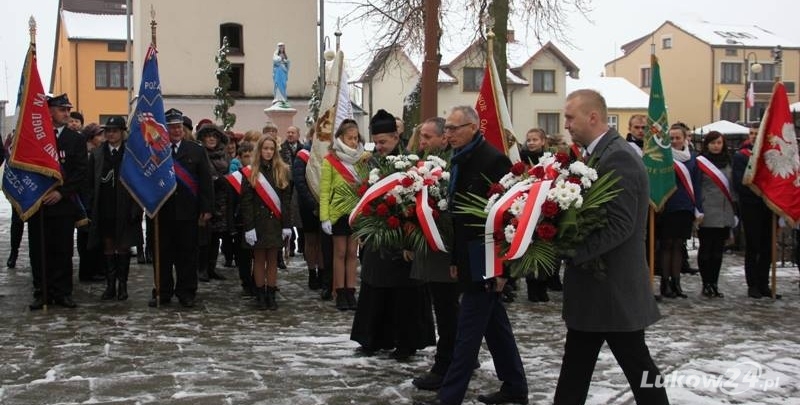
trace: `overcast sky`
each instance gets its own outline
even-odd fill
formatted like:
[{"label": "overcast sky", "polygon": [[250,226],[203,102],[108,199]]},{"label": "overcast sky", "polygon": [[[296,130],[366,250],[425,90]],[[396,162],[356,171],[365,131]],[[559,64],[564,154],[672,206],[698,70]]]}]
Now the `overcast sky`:
[{"label": "overcast sky", "polygon": [[[583,77],[596,76],[602,72],[605,63],[621,55],[619,46],[652,31],[666,20],[686,21],[703,19],[714,23],[757,25],[791,41],[793,46],[800,46],[800,30],[796,29],[800,11],[800,0],[683,0],[659,1],[637,0],[593,0],[588,21],[577,13],[570,18],[570,38],[575,47],[558,44],[564,53],[579,66]],[[28,18],[33,15],[38,25],[37,45],[39,58],[39,69],[46,91],[49,87],[58,0],[0,0],[3,12],[0,18],[0,66],[2,77],[0,84],[0,99],[9,100],[8,112],[12,114],[23,61],[28,43]],[[346,56],[355,59],[350,62],[351,76],[360,72],[368,61],[369,35],[364,23],[356,23],[342,28],[342,43]],[[353,6],[347,5],[354,0],[326,0],[325,30],[333,43],[336,17],[344,14]],[[524,27],[511,27],[516,29],[518,37],[525,34]],[[455,3],[460,0],[444,0],[445,3]],[[268,0],[276,3],[283,0]]]}]

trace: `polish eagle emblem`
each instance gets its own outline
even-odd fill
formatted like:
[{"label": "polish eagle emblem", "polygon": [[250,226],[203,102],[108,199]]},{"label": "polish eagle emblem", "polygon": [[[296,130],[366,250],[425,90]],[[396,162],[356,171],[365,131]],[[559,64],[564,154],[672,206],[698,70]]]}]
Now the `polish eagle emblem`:
[{"label": "polish eagle emblem", "polygon": [[800,155],[798,155],[798,145],[795,136],[794,127],[792,123],[785,123],[782,128],[782,134],[770,134],[768,141],[771,147],[763,153],[765,164],[774,176],[785,179],[795,176],[794,185],[800,188]]}]

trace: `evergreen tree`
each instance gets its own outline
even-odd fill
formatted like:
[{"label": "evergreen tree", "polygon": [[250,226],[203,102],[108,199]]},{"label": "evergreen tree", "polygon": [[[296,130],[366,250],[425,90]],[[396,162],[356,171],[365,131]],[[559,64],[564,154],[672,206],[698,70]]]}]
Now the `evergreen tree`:
[{"label": "evergreen tree", "polygon": [[232,67],[226,56],[229,52],[228,37],[223,37],[222,46],[215,57],[215,61],[217,64],[216,77],[218,81],[218,85],[214,90],[214,94],[218,101],[214,108],[214,114],[217,120],[222,122],[223,130],[231,130],[235,124],[236,120],[236,115],[229,111],[235,105],[235,101],[230,93]]}]

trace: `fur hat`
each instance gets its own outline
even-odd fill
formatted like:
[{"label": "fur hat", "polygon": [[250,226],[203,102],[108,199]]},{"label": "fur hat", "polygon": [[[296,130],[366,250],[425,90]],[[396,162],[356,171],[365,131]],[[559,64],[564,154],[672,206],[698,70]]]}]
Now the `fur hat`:
[{"label": "fur hat", "polygon": [[197,133],[196,137],[198,141],[202,142],[205,137],[210,136],[215,136],[221,145],[226,145],[228,142],[228,138],[225,134],[218,126],[206,124],[199,129]]}]

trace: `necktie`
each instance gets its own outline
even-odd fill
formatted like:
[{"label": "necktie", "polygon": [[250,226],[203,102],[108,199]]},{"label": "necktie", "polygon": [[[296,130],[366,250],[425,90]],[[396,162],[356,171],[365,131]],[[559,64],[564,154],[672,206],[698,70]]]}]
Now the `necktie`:
[{"label": "necktie", "polygon": [[172,157],[175,157],[177,153],[177,144],[175,144],[173,143],[171,147],[172,149]]},{"label": "necktie", "polygon": [[111,151],[111,155],[112,157],[116,157],[118,152],[119,151],[115,148],[112,148]]},{"label": "necktie", "polygon": [[54,129],[54,134],[57,139],[58,139],[59,132],[58,129]]}]

